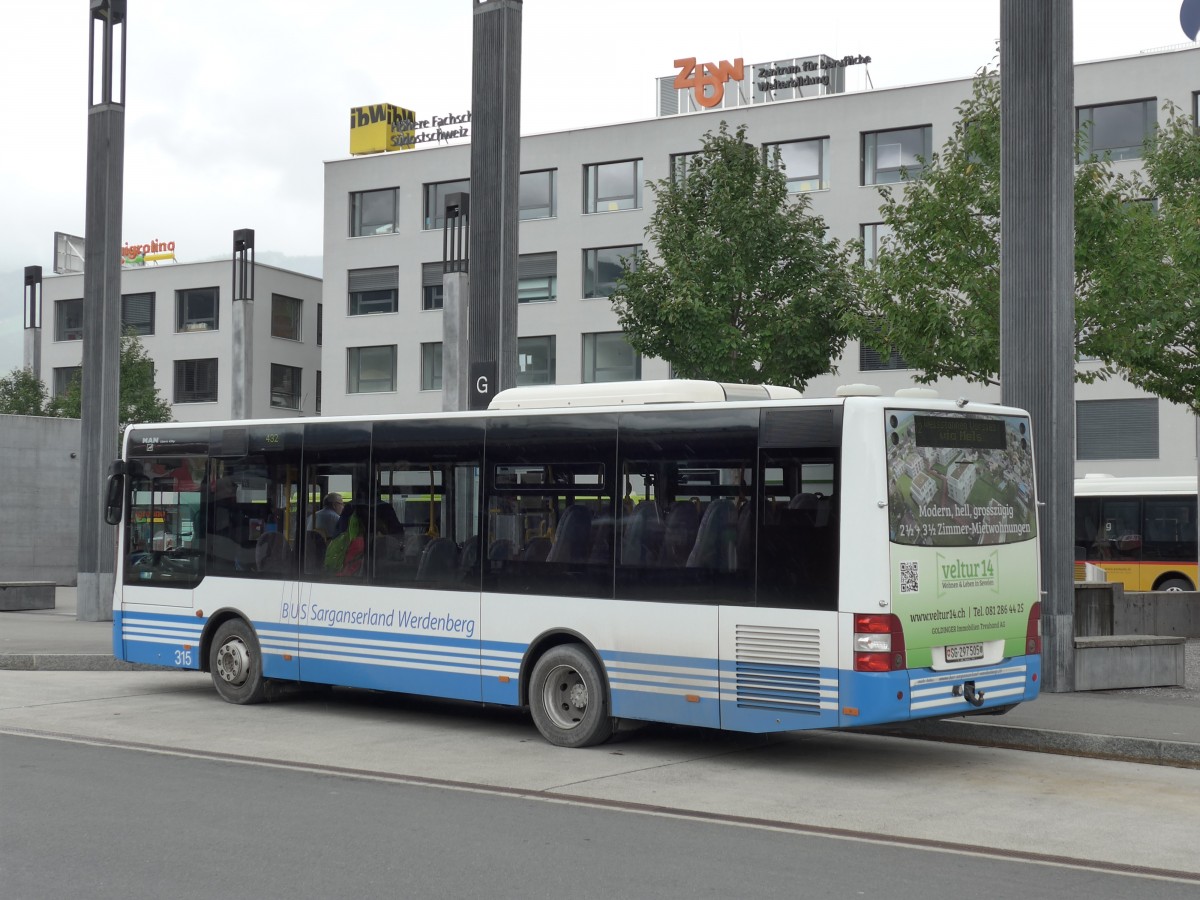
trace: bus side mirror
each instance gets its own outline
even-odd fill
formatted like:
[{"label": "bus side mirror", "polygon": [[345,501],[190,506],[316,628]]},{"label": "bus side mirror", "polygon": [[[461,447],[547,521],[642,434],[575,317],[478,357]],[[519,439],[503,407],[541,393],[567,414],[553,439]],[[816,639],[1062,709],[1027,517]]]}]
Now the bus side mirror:
[{"label": "bus side mirror", "polygon": [[107,524],[116,525],[120,523],[123,511],[125,492],[125,482],[126,466],[124,461],[117,460],[110,465],[105,508],[105,520]]}]

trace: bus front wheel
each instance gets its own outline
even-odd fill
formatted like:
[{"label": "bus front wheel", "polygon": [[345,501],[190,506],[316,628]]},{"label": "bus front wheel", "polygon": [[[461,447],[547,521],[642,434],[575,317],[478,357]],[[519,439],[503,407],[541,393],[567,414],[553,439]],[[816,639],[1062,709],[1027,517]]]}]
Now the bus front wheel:
[{"label": "bus front wheel", "polygon": [[242,619],[231,619],[220,625],[212,642],[209,659],[211,676],[217,692],[222,699],[234,704],[251,704],[263,701],[266,696],[266,684],[262,674],[262,662],[259,644],[250,626]]},{"label": "bus front wheel", "polygon": [[615,723],[610,714],[606,687],[597,664],[590,653],[579,644],[567,644],[550,648],[533,667],[529,694],[531,715],[537,728],[547,741],[557,746],[571,748],[592,746],[608,741],[615,729]]}]

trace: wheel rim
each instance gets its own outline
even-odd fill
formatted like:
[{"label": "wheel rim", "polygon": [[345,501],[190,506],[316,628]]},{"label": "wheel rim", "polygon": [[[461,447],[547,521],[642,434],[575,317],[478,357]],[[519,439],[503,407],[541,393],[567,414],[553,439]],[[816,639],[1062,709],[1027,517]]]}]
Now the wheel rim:
[{"label": "wheel rim", "polygon": [[542,706],[556,727],[567,730],[577,727],[586,715],[588,706],[588,688],[582,676],[571,666],[559,665],[549,672],[543,683],[542,696]]},{"label": "wheel rim", "polygon": [[224,682],[234,686],[242,686],[248,678],[250,667],[250,655],[247,647],[243,641],[238,638],[231,638],[222,645],[217,652],[216,661],[217,673]]}]

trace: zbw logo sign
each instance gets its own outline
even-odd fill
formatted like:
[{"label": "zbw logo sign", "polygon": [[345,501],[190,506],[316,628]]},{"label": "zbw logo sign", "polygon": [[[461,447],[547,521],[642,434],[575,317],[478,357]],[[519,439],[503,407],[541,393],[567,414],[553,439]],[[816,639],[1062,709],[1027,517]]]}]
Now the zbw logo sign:
[{"label": "zbw logo sign", "polygon": [[[725,82],[732,80],[739,81],[744,80],[744,66],[742,58],[738,58],[732,63],[724,60],[717,64],[707,63],[696,64],[696,58],[676,59],[673,64],[680,70],[673,83],[674,88],[680,90],[691,89],[696,102],[702,107],[711,108],[720,104],[723,99]],[[706,91],[709,87],[713,88],[710,94]]]}]

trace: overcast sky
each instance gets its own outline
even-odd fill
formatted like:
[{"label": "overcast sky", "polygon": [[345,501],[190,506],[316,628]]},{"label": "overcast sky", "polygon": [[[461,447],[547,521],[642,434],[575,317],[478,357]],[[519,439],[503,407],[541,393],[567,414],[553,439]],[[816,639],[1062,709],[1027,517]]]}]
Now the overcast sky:
[{"label": "overcast sky", "polygon": [[[258,253],[312,258],[322,252],[323,161],[347,157],[349,108],[386,101],[414,109],[420,116],[469,110],[473,0],[210,0],[204,3],[129,0],[123,241],[173,240],[181,263],[229,255],[234,228],[255,228]],[[654,117],[654,78],[674,73],[673,59],[693,56],[704,63],[742,57],[747,64],[816,53],[870,55],[868,71],[875,88],[966,77],[995,58],[1000,0],[836,0],[832,2],[695,0],[524,0],[521,131],[530,134]],[[54,231],[84,235],[89,0],[37,0],[5,5],[0,35],[0,117],[5,137],[0,143],[0,375],[21,364],[23,267],[38,264],[51,274]],[[1188,42],[1179,25],[1180,0],[1075,0],[1075,61],[1121,56]]]}]

